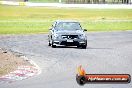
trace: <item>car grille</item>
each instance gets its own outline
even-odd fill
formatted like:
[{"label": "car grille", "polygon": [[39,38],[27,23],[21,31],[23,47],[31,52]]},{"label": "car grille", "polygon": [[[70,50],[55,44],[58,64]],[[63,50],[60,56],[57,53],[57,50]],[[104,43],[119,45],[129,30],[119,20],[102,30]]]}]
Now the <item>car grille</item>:
[{"label": "car grille", "polygon": [[62,38],[65,39],[78,39],[78,35],[62,35]]},{"label": "car grille", "polygon": [[63,41],[59,44],[61,45],[72,46],[78,46],[79,44],[79,42],[78,41],[70,42]]}]

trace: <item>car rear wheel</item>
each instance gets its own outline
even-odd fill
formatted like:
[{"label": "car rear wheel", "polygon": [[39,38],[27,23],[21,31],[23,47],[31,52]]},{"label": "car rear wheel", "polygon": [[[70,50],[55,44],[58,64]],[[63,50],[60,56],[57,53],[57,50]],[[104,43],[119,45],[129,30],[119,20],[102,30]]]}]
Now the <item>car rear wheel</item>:
[{"label": "car rear wheel", "polygon": [[50,42],[49,41],[48,46],[51,46]]}]

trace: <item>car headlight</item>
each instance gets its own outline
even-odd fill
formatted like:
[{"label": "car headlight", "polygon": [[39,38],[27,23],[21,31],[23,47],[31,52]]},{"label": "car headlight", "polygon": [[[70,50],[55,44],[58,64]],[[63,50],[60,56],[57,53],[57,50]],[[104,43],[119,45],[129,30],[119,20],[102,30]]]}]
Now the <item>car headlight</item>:
[{"label": "car headlight", "polygon": [[58,34],[54,34],[53,37],[55,39],[59,37],[59,35]]},{"label": "car headlight", "polygon": [[81,39],[85,39],[85,34],[80,34],[79,37]]}]

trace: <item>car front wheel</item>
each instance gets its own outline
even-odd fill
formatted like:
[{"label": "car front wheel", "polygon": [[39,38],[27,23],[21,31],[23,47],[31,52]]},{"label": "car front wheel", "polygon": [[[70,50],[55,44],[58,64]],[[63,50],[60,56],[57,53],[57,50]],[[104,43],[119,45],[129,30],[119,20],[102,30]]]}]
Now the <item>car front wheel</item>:
[{"label": "car front wheel", "polygon": [[79,48],[86,49],[87,47],[87,45],[78,45],[77,48]]},{"label": "car front wheel", "polygon": [[55,46],[53,43],[52,41],[52,48],[56,48],[56,44]]},{"label": "car front wheel", "polygon": [[87,47],[87,45],[82,45],[82,47],[81,45],[82,49],[86,49]]}]

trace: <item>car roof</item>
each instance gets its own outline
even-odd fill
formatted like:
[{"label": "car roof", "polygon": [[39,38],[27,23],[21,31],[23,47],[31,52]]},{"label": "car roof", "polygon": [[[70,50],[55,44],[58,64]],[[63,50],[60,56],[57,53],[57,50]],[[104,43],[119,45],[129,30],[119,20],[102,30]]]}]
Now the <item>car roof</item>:
[{"label": "car roof", "polygon": [[59,23],[62,22],[79,22],[75,20],[56,20],[55,22]]}]

